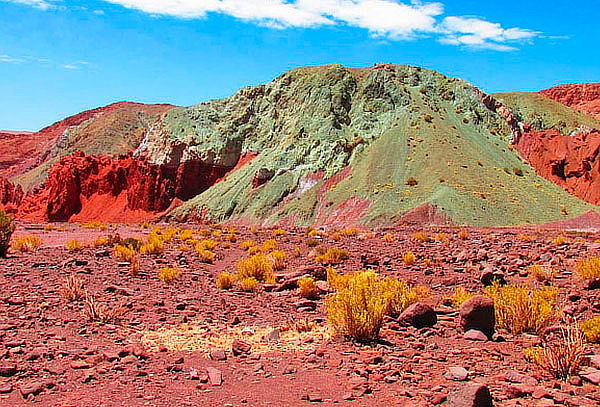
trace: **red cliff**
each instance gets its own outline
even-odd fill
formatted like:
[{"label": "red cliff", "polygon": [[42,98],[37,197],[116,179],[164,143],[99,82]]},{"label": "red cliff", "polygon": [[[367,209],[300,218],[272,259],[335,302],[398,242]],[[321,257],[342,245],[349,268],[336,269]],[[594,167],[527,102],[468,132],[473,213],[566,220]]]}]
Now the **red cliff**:
[{"label": "red cliff", "polygon": [[582,112],[587,113],[600,120],[600,83],[589,83],[587,84],[573,84],[557,86],[540,92],[540,94],[558,102]]}]

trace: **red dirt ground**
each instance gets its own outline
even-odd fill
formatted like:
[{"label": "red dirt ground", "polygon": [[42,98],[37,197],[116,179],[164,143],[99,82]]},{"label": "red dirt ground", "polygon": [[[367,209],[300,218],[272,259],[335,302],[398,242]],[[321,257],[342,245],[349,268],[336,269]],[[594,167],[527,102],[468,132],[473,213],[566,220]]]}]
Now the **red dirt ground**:
[{"label": "red dirt ground", "polygon": [[[600,290],[585,290],[585,283],[573,274],[573,262],[584,255],[599,252],[598,235],[529,229],[470,229],[465,240],[458,238],[456,228],[426,229],[427,234],[445,233],[435,241],[420,243],[410,237],[421,228],[397,228],[321,239],[321,246],[349,249],[351,258],[337,267],[342,273],[369,267],[385,275],[392,275],[429,287],[432,296],[426,300],[437,311],[438,323],[432,328],[401,327],[392,317],[385,324],[380,342],[362,346],[337,337],[326,339],[314,333],[292,340],[283,349],[259,340],[247,355],[235,356],[226,347],[224,360],[209,359],[206,347],[172,348],[169,343],[142,341],[148,331],[179,329],[166,337],[172,343],[188,336],[200,340],[220,337],[229,328],[251,332],[264,327],[274,328],[305,319],[325,327],[324,299],[302,300],[294,289],[281,291],[270,285],[256,293],[218,290],[214,280],[219,271],[231,271],[237,261],[246,255],[239,243],[246,238],[261,242],[272,237],[271,230],[238,229],[236,243],[217,236],[216,263],[202,264],[194,251],[180,251],[181,242],[170,243],[163,254],[141,256],[141,274],[132,277],[128,267],[111,257],[112,248],[90,247],[72,254],[63,245],[73,238],[88,244],[100,236],[117,233],[122,237],[145,236],[149,230],[131,226],[113,226],[104,231],[85,229],[73,224],[56,225],[66,230],[43,230],[42,225],[20,224],[16,236],[37,234],[44,243],[35,253],[13,253],[0,263],[0,282],[4,288],[0,297],[0,374],[0,406],[306,406],[314,404],[348,406],[443,406],[446,395],[475,382],[489,386],[496,406],[597,406],[600,402],[600,387],[576,376],[567,382],[558,381],[524,358],[523,349],[539,341],[538,335],[513,335],[500,330],[495,341],[479,342],[465,339],[457,324],[457,311],[448,306],[447,299],[459,285],[471,292],[483,292],[478,273],[486,267],[504,275],[509,282],[528,282],[527,265],[549,264],[558,272],[553,282],[560,290],[559,303],[564,313],[581,320],[600,313]],[[320,271],[304,230],[294,229],[277,238],[279,248],[288,254],[288,263],[280,277]],[[125,311],[118,323],[87,322],[81,301],[69,302],[60,294],[63,281],[73,274],[82,280],[88,293],[104,306]],[[157,269],[171,265],[183,270],[182,278],[169,285],[156,278]],[[445,377],[451,367],[463,367],[469,372],[465,382]],[[415,265],[404,265],[401,255],[410,250],[418,257]],[[561,233],[567,242],[558,246],[548,241]],[[587,354],[600,355],[600,345],[588,345]],[[204,331],[190,335],[189,327],[204,327]],[[21,394],[34,390],[41,391],[25,400]],[[393,235],[393,241],[383,241],[383,234]],[[190,225],[196,231],[206,227]]]}]

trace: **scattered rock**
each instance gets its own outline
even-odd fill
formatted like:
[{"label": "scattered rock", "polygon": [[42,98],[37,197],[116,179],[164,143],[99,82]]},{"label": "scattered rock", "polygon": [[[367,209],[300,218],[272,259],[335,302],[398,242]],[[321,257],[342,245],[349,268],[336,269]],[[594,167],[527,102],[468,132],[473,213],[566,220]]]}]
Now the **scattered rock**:
[{"label": "scattered rock", "polygon": [[600,370],[593,368],[588,368],[580,372],[580,377],[587,381],[596,385],[600,385]]},{"label": "scattered rock", "polygon": [[451,407],[493,407],[493,400],[488,387],[482,384],[471,384],[473,385],[468,385],[450,394],[447,401],[446,406]]},{"label": "scattered rock", "polygon": [[466,331],[473,329],[483,332],[488,338],[492,338],[495,328],[495,312],[493,300],[491,298],[484,296],[474,296],[463,303],[460,308],[460,325],[463,330]]},{"label": "scattered rock", "polygon": [[251,349],[252,347],[250,343],[244,341],[238,340],[234,340],[232,344],[232,352],[234,356],[241,356],[248,355],[251,353]]},{"label": "scattered rock", "polygon": [[474,329],[471,329],[464,333],[463,337],[468,340],[477,341],[486,341],[489,339],[482,331]]},{"label": "scattered rock", "polygon": [[227,356],[225,351],[223,350],[212,350],[209,355],[212,360],[219,361],[223,361],[227,360]]},{"label": "scattered rock", "polygon": [[506,281],[503,274],[495,271],[490,267],[486,267],[482,272],[480,276],[480,281],[485,287],[490,286],[495,282],[497,282],[501,285],[506,285]]},{"label": "scattered rock", "polygon": [[413,326],[417,328],[432,327],[437,323],[437,316],[434,310],[429,305],[418,302],[408,307],[398,318],[398,322],[402,325],[409,326]]},{"label": "scattered rock", "polygon": [[1,365],[0,366],[0,376],[5,377],[9,377],[14,375],[18,372],[16,365],[12,364],[3,364]]},{"label": "scattered rock", "polygon": [[468,371],[462,367],[450,367],[444,377],[449,380],[459,381],[463,381],[467,380],[468,376]]},{"label": "scattered rock", "polygon": [[208,367],[207,370],[208,377],[210,382],[211,386],[220,386],[222,383],[222,373],[220,370],[213,367]]}]

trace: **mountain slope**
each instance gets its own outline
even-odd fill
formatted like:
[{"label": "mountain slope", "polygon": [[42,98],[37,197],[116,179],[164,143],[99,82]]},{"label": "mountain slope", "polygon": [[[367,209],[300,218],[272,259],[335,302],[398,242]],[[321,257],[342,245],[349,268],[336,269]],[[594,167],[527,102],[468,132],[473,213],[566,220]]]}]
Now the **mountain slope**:
[{"label": "mountain slope", "polygon": [[570,84],[557,86],[541,91],[540,94],[546,97],[573,108],[578,111],[586,113],[600,120],[600,83],[588,83],[586,84]]},{"label": "mountain slope", "polygon": [[433,205],[455,223],[479,225],[499,225],[550,222],[561,218],[565,206],[569,214],[578,215],[592,208],[539,176],[511,149],[510,142],[520,132],[508,110],[464,81],[447,77],[429,70],[405,66],[380,65],[370,69],[352,69],[333,65],[292,70],[266,85],[243,89],[230,98],[172,110],[149,132],[136,154],[157,165],[176,165],[189,160],[233,168],[244,153],[256,157],[171,213],[175,219],[206,218],[218,221],[231,220],[254,223],[334,224],[338,223],[378,225],[400,221],[404,213],[424,205]]}]

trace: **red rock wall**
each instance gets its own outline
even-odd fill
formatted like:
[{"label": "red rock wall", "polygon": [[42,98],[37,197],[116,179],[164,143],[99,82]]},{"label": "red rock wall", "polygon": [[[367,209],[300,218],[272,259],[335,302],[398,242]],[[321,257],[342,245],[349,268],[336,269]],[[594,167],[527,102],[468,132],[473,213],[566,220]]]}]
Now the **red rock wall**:
[{"label": "red rock wall", "polygon": [[21,201],[23,197],[23,191],[20,185],[16,185],[12,183],[5,178],[0,178],[0,203],[4,208],[8,212],[12,213],[16,212],[17,208]]},{"label": "red rock wall", "polygon": [[87,156],[82,153],[77,153],[62,159],[50,169],[46,185],[24,199],[19,208],[19,216],[26,219],[57,221],[77,220],[81,221],[90,220],[110,222],[140,221],[150,219],[168,208],[175,199],[186,200],[204,191],[228,172],[230,168],[208,165],[200,162],[186,162],[174,167],[169,167],[151,164],[128,156],[115,159],[105,156]]},{"label": "red rock wall", "polygon": [[600,83],[590,83],[588,84],[580,84],[562,85],[545,90],[540,92],[540,94],[565,105],[573,108],[582,112],[590,114],[600,120]]},{"label": "red rock wall", "polygon": [[586,201],[596,205],[600,204],[600,132],[596,130],[589,133],[578,133],[572,136],[565,136],[555,130],[547,130],[543,131],[527,131],[515,145],[522,157],[526,159],[538,174],[562,187],[570,193]]}]

